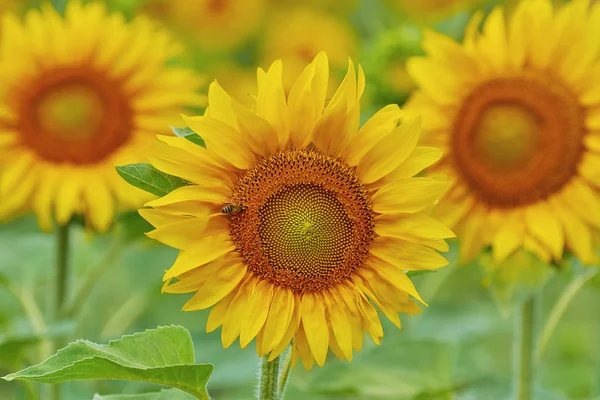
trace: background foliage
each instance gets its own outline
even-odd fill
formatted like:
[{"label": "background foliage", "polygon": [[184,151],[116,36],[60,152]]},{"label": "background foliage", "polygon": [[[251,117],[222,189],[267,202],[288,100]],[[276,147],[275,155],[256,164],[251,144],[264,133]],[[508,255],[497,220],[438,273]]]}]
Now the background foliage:
[{"label": "background foliage", "polygon": [[[180,313],[187,296],[160,295],[162,272],[175,260],[175,250],[154,243],[142,235],[150,228],[133,212],[120,217],[110,235],[96,237],[74,221],[70,307],[59,319],[51,315],[51,295],[55,236],[40,233],[34,218],[28,215],[0,228],[0,376],[42,361],[50,355],[49,339],[63,338],[65,342],[80,338],[99,343],[162,325],[182,325],[189,329],[194,339],[196,362],[216,365],[207,389],[216,400],[249,399],[255,387],[257,358],[250,345],[244,352],[235,346],[222,350],[220,332],[204,333],[207,312]],[[459,399],[505,399],[511,394],[511,363],[515,304],[527,293],[540,291],[542,322],[569,284],[586,271],[571,261],[549,271],[533,266],[525,272],[529,285],[513,285],[514,277],[496,274],[486,267],[485,259],[471,265],[456,267],[456,242],[449,256],[453,261],[450,266],[437,272],[414,277],[417,288],[430,306],[422,315],[404,319],[402,332],[387,323],[381,347],[369,343],[351,364],[332,359],[323,367],[307,372],[300,368],[294,369],[286,399],[403,399],[426,400]],[[348,28],[351,56],[363,64],[368,76],[365,116],[381,105],[404,102],[412,86],[402,67],[405,58],[419,53],[420,29],[429,26],[459,39],[470,14],[477,9],[488,11],[494,3],[482,1],[443,2],[431,1],[305,1],[297,3]],[[538,366],[540,373],[535,389],[538,400],[581,399],[600,399],[600,277],[596,276],[580,290],[560,321]],[[237,90],[241,99],[251,86],[255,67],[271,62],[268,44],[278,15],[292,15],[291,2],[268,0],[255,30],[233,47],[205,49],[191,27],[166,18],[162,22],[180,36],[189,50],[181,62],[204,72],[211,79],[217,75],[227,89]],[[176,399],[174,392],[161,392],[158,386],[142,382],[90,381],[65,383],[64,399],[127,399],[103,395],[113,393],[130,394],[155,391],[149,399]],[[45,398],[48,388],[39,384],[0,381],[0,399]],[[152,14],[161,1],[133,0],[107,0],[110,7],[132,17],[138,14]],[[36,3],[16,1],[12,3],[17,13]],[[293,49],[295,43],[291,33],[278,38]],[[434,8],[424,10],[412,7],[409,3],[434,4]],[[320,36],[338,34],[326,27]],[[57,0],[55,4],[60,10],[67,1]]]}]

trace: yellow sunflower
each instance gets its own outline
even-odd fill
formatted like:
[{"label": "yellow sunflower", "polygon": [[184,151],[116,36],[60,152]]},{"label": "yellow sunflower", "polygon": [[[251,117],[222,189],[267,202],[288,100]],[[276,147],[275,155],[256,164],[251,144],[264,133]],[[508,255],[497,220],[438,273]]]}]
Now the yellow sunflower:
[{"label": "yellow sunflower", "polygon": [[109,15],[102,4],[95,2],[84,5],[77,1],[70,1],[63,19],[50,5],[28,12],[22,22],[11,14],[4,17],[0,50],[0,158],[3,163],[0,178],[0,217],[9,217],[32,208],[42,228],[51,229],[53,214],[60,225],[64,224],[76,213],[83,213],[92,228],[102,232],[109,226],[116,208],[136,208],[149,199],[143,192],[125,185],[114,169],[114,165],[144,161],[157,133],[162,132],[185,105],[197,105],[204,100],[193,92],[200,80],[191,71],[165,65],[180,49],[165,32],[157,31],[147,19],[138,19],[129,24],[118,14]]},{"label": "yellow sunflower", "polygon": [[457,13],[475,9],[482,6],[491,0],[386,0],[388,4],[402,14],[406,14],[410,19],[425,23],[434,23]]},{"label": "yellow sunflower", "polygon": [[358,40],[356,35],[349,24],[344,20],[322,12],[305,8],[284,8],[273,14],[273,18],[266,31],[262,46],[262,61],[267,65],[278,59],[282,59],[286,67],[284,71],[284,88],[287,93],[304,68],[319,52],[324,51],[328,54],[331,67],[343,73],[346,67],[348,58],[356,56],[358,49]]},{"label": "yellow sunflower", "polygon": [[222,51],[227,50],[240,44],[258,29],[263,21],[266,9],[266,0],[153,0],[144,6],[143,10],[154,17],[159,18],[170,24],[173,24],[175,29],[183,29],[193,34],[198,39],[197,44],[205,49],[213,51]]},{"label": "yellow sunflower", "polygon": [[486,246],[492,246],[494,259],[499,263],[521,248],[534,252],[542,261],[561,260],[565,246],[585,263],[594,263],[595,257],[592,239],[600,225],[600,65],[597,60],[600,47],[600,6],[590,7],[589,1],[576,1],[555,10],[549,0],[522,1],[506,23],[502,7],[494,8],[479,33],[481,15],[474,16],[467,27],[463,45],[435,32],[427,32],[423,45],[428,55],[409,60],[408,69],[419,88],[406,108],[423,115],[423,143],[443,147],[446,157],[432,170],[448,174],[454,183],[436,211],[450,226],[457,226],[463,262],[473,258]]},{"label": "yellow sunflower", "polygon": [[421,312],[414,300],[422,301],[404,271],[438,269],[448,262],[434,250],[448,250],[444,239],[453,236],[451,231],[426,215],[449,185],[446,181],[412,176],[439,159],[441,153],[435,148],[417,147],[421,120],[404,116],[394,104],[384,108],[359,129],[360,98],[365,84],[362,68],[357,75],[353,63],[331,101],[327,102],[328,62],[323,52],[303,71],[286,98],[282,83],[282,61],[277,61],[266,71],[258,69],[258,92],[255,106],[250,109],[233,100],[215,81],[209,88],[209,106],[204,116],[184,118],[188,125],[206,140],[206,150],[181,137],[160,137],[162,144],[152,162],[156,168],[194,183],[148,203],[139,213],[157,228],[147,235],[181,251],[173,266],[165,273],[165,293],[196,293],[183,308],[188,311],[212,308],[207,325],[208,332],[222,326],[222,344],[228,348],[239,336],[242,349],[255,338],[257,353],[275,358],[293,341],[293,361],[300,357],[305,367],[324,364],[329,348],[341,359],[351,360],[353,350],[361,350],[365,330],[377,344],[383,335],[377,308],[400,327],[399,311],[410,315]]}]

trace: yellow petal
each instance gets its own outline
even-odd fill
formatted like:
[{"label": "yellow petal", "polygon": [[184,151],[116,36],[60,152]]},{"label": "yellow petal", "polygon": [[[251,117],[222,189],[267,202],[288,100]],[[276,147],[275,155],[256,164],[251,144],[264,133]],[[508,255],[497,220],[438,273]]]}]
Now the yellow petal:
[{"label": "yellow petal", "polygon": [[313,80],[316,70],[315,61],[304,69],[302,73],[294,83],[290,91],[288,98],[288,106],[290,122],[290,134],[291,140],[295,147],[302,148],[309,144],[315,124],[323,110],[315,109],[312,90]]},{"label": "yellow petal", "polygon": [[54,168],[49,168],[39,177],[40,181],[36,194],[32,200],[32,207],[37,217],[39,225],[42,231],[49,232],[53,229],[53,213],[52,215],[54,193],[58,185],[57,184],[59,177]]},{"label": "yellow petal", "polygon": [[410,240],[407,238],[441,239],[452,238],[456,236],[453,232],[444,225],[429,217],[419,214],[385,214],[375,218],[375,231],[378,235]]},{"label": "yellow petal", "polygon": [[386,237],[378,237],[372,243],[370,250],[371,254],[397,266],[405,270],[430,270],[439,268],[449,264],[446,259],[435,251],[425,246],[399,239]]},{"label": "yellow petal", "polygon": [[396,128],[401,117],[402,113],[397,105],[388,105],[377,112],[374,116],[370,118],[350,141],[344,150],[343,157],[347,164],[351,166],[356,166],[365,154],[370,150],[384,137]]},{"label": "yellow petal", "polygon": [[145,209],[139,209],[138,212],[141,216],[153,226],[158,227],[187,219],[190,217],[169,213],[159,209],[143,208]]},{"label": "yellow petal", "polygon": [[266,321],[273,298],[273,284],[265,280],[261,280],[256,286],[248,300],[248,309],[245,322],[241,327],[240,340],[241,348],[245,348],[263,327]]},{"label": "yellow petal", "polygon": [[462,264],[472,260],[480,254],[485,244],[485,236],[483,231],[486,227],[486,219],[487,215],[485,210],[480,207],[477,207],[470,211],[469,215],[464,220],[461,225],[458,235],[461,239],[460,252],[460,258]]},{"label": "yellow petal", "polygon": [[227,204],[230,200],[221,194],[214,192],[208,192],[204,189],[195,185],[188,185],[176,189],[164,196],[146,203],[145,207],[159,207],[175,203],[188,201],[192,200],[200,202],[206,202],[218,204]]},{"label": "yellow petal", "polygon": [[391,183],[410,178],[418,174],[426,168],[431,166],[441,159],[443,154],[439,148],[419,146],[415,148],[405,161],[389,174],[383,177],[377,181],[369,185],[369,188],[376,189]]},{"label": "yellow petal", "polygon": [[231,292],[215,305],[211,310],[207,321],[206,330],[207,333],[211,332],[215,330],[222,325],[229,307],[229,306],[237,293],[237,289],[235,289]]},{"label": "yellow petal", "polygon": [[405,161],[415,148],[419,137],[421,126],[421,118],[406,119],[402,124],[383,138],[370,150],[365,155],[358,164],[357,173],[363,183],[371,183],[380,179],[394,171],[399,165]]},{"label": "yellow petal", "polygon": [[[208,236],[205,231],[211,218],[216,218],[225,219],[224,215],[217,215],[213,217],[208,213],[200,217],[186,219],[168,224],[146,233],[147,236],[171,247],[183,250],[193,249],[199,242]],[[228,230],[224,229],[219,234],[227,234]]]},{"label": "yellow petal", "polygon": [[223,346],[226,348],[232,344],[240,334],[242,324],[247,315],[248,305],[248,300],[257,283],[255,278],[250,278],[242,283],[239,288],[237,293],[229,306],[229,307],[223,321],[223,326],[221,334]]},{"label": "yellow petal", "polygon": [[343,285],[339,285],[332,290],[336,290],[344,304],[340,304],[341,306],[345,306],[347,310],[347,314],[351,326],[352,346],[354,350],[358,351],[362,350],[364,335],[361,318],[359,312],[356,298],[357,296],[356,289]]},{"label": "yellow petal", "polygon": [[499,264],[503,262],[522,246],[525,233],[525,226],[523,217],[521,213],[513,213],[510,215],[506,216],[498,231],[494,236],[492,242],[492,247],[494,262]]},{"label": "yellow petal", "polygon": [[285,92],[283,87],[282,78],[282,64],[281,60],[277,60],[270,67],[264,79],[258,82],[258,90],[256,108],[257,114],[263,117],[273,125],[278,135],[279,148],[284,148],[289,140],[289,123]]},{"label": "yellow petal", "polygon": [[107,230],[112,222],[115,210],[115,202],[111,192],[106,182],[99,176],[86,176],[86,183],[83,187],[83,194],[86,204],[87,211],[86,216],[95,230],[101,233]]},{"label": "yellow petal", "polygon": [[333,334],[339,348],[344,356],[344,358],[350,361],[352,360],[352,328],[344,306],[340,305],[335,297],[329,299],[328,308],[328,314]]},{"label": "yellow petal", "polygon": [[195,246],[189,250],[181,251],[172,267],[166,272],[163,278],[165,281],[171,278],[176,277],[188,271],[212,261],[221,256],[235,249],[235,245],[231,240],[229,234],[224,234],[220,235],[207,237],[197,242]]},{"label": "yellow petal", "polygon": [[375,344],[379,345],[381,337],[383,337],[383,329],[377,312],[373,306],[363,297],[358,297],[358,306],[361,316],[362,324],[364,328],[371,337]]},{"label": "yellow petal", "polygon": [[301,360],[306,370],[310,370],[314,364],[315,358],[313,355],[315,350],[311,351],[310,343],[306,332],[306,328],[301,324],[299,327],[295,336],[295,340],[293,345],[296,349]]},{"label": "yellow petal", "polygon": [[241,133],[247,136],[250,147],[255,154],[265,157],[275,153],[278,146],[278,134],[270,122],[243,105],[236,102],[234,105],[235,112],[236,112]]},{"label": "yellow petal", "polygon": [[378,275],[396,288],[410,295],[425,305],[427,305],[418,293],[414,285],[408,276],[403,272],[402,268],[396,266],[390,263],[376,257],[368,257],[367,265]]},{"label": "yellow petal", "polygon": [[177,294],[195,292],[219,269],[225,264],[231,263],[231,261],[224,258],[221,258],[199,267],[179,276],[177,282],[171,284],[171,280],[165,282],[161,291],[163,293],[173,293]]},{"label": "yellow petal", "polygon": [[80,210],[82,191],[82,187],[83,183],[79,174],[74,170],[65,170],[63,174],[70,174],[69,179],[65,179],[60,186],[60,187],[56,192],[56,220],[59,225],[65,225],[70,219],[72,215]]},{"label": "yellow petal", "polygon": [[437,63],[430,59],[423,57],[412,57],[406,62],[407,70],[414,81],[418,84],[419,88],[435,102],[441,104],[454,104],[457,98],[460,98],[461,82],[446,66]]},{"label": "yellow petal", "polygon": [[300,306],[300,311],[302,322],[310,348],[318,365],[323,366],[325,362],[327,354],[329,337],[325,315],[325,310],[321,299],[318,295],[308,292],[303,294]]},{"label": "yellow petal", "polygon": [[247,142],[240,132],[237,131],[229,125],[225,123],[215,119],[203,116],[197,117],[189,117],[183,116],[184,119],[188,126],[202,137],[205,142],[208,149],[213,152],[236,168],[243,170],[247,170],[253,165],[254,159],[254,154],[247,145]]},{"label": "yellow petal", "polygon": [[526,208],[525,213],[525,219],[527,226],[527,231],[549,250],[555,259],[560,260],[562,257],[564,242],[564,232],[559,222],[556,217],[551,211],[547,204],[540,203]]},{"label": "yellow petal", "polygon": [[287,329],[281,340],[269,355],[269,361],[271,361],[280,355],[289,345],[292,339],[296,334],[301,321],[301,317],[299,311],[299,304],[300,300],[297,298],[295,298],[295,305],[293,314]]},{"label": "yellow petal", "polygon": [[281,342],[291,322],[295,305],[293,292],[285,288],[280,287],[275,290],[271,307],[264,327],[262,349],[262,353],[267,353],[274,349],[277,344]]},{"label": "yellow petal", "polygon": [[384,186],[375,193],[372,198],[373,206],[373,211],[380,213],[412,213],[420,211],[431,205],[441,197],[446,191],[450,185],[450,182],[433,179],[431,178],[419,177],[404,180]]},{"label": "yellow petal", "polygon": [[209,107],[204,114],[230,125],[234,128],[237,128],[237,122],[235,113],[233,111],[233,100],[229,94],[221,87],[219,83],[215,80],[209,85],[208,94],[208,101]]},{"label": "yellow petal", "polygon": [[557,216],[561,223],[564,230],[566,243],[568,247],[576,256],[580,261],[586,265],[593,264],[596,260],[592,243],[592,237],[590,227],[586,224],[573,212],[569,208],[565,207],[556,200],[551,200],[552,213]]}]

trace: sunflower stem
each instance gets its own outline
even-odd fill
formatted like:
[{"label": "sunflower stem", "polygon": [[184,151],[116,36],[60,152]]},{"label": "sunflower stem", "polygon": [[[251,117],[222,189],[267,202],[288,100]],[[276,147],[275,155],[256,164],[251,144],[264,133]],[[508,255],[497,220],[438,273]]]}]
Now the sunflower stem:
[{"label": "sunflower stem", "polygon": [[[59,319],[61,310],[65,302],[67,292],[68,278],[69,232],[69,223],[59,226],[57,230],[57,251],[56,258],[55,281],[55,291],[54,314],[55,319]],[[52,388],[52,398],[55,400],[59,400],[62,398],[61,393],[61,386],[58,384],[54,384]],[[63,345],[61,338],[57,338],[54,342],[54,350],[56,351]]]},{"label": "sunflower stem", "polygon": [[540,361],[557,326],[564,313],[581,288],[598,273],[599,269],[594,267],[588,269],[571,281],[553,307],[541,331],[536,350],[536,362]]},{"label": "sunflower stem", "polygon": [[517,325],[515,332],[516,376],[515,375],[516,389],[516,400],[532,400],[534,372],[534,341],[537,300],[535,295],[526,300],[521,306],[519,314],[516,319]]},{"label": "sunflower stem", "polygon": [[291,372],[292,360],[292,349],[290,348],[287,353],[282,365],[280,369],[279,381],[278,386],[279,399],[282,400],[284,399],[286,389],[289,377]]},{"label": "sunflower stem", "polygon": [[268,361],[268,356],[264,356],[261,361],[261,368],[259,384],[259,393],[258,400],[279,400],[278,384],[279,366],[279,356],[272,361]]}]

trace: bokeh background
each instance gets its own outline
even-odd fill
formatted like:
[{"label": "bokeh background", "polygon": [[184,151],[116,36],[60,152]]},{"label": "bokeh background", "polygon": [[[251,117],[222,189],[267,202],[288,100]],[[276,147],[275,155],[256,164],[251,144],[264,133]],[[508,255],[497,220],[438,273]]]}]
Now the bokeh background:
[{"label": "bokeh background", "polygon": [[[470,16],[479,9],[485,13],[502,1],[461,0],[106,0],[108,7],[127,16],[146,15],[157,20],[181,40],[186,48],[185,56],[175,61],[203,73],[208,82],[215,78],[243,103],[255,90],[256,66],[268,66],[274,59],[283,59],[287,69],[284,78],[287,86],[321,49],[328,53],[334,74],[340,81],[349,57],[361,63],[367,75],[367,91],[362,104],[365,117],[385,104],[405,102],[414,86],[403,65],[408,57],[422,53],[419,45],[423,29],[435,29],[459,40]],[[68,340],[83,338],[99,343],[161,325],[181,324],[191,331],[196,348],[196,362],[213,363],[216,368],[209,384],[210,395],[218,400],[251,399],[256,382],[257,358],[252,345],[241,351],[235,343],[230,349],[222,349],[219,332],[203,333],[208,312],[179,312],[188,295],[160,295],[162,271],[173,263],[176,251],[146,239],[142,233],[151,229],[133,212],[121,215],[110,232],[102,237],[87,231],[79,220],[72,223],[72,276],[68,301],[74,305],[72,311],[58,322],[50,316],[55,236],[41,233],[33,216],[24,216],[0,226],[0,376],[39,362],[49,355],[48,340],[59,337]],[[486,257],[467,266],[456,266],[456,242],[449,255],[451,265],[436,272],[413,277],[418,290],[430,306],[422,315],[404,319],[402,331],[384,322],[385,337],[379,347],[371,343],[349,363],[332,358],[322,367],[307,372],[300,366],[293,371],[286,399],[337,399],[492,400],[509,398],[511,392],[513,339],[516,306],[525,295],[534,292],[541,297],[540,321],[544,321],[555,303],[574,280],[585,281],[587,272],[575,262],[568,262],[549,270],[528,259],[519,261],[524,268],[505,268],[499,273],[487,267]],[[539,360],[539,373],[535,388],[536,400],[600,399],[600,277],[595,277],[574,294]],[[147,392],[158,388],[141,382],[73,382],[64,385],[64,399],[92,399],[95,394]],[[47,389],[39,385],[0,381],[0,399],[43,399]],[[0,0],[0,12],[25,13],[28,8],[40,6],[36,1]],[[52,2],[60,11],[65,8],[66,0]]]}]

